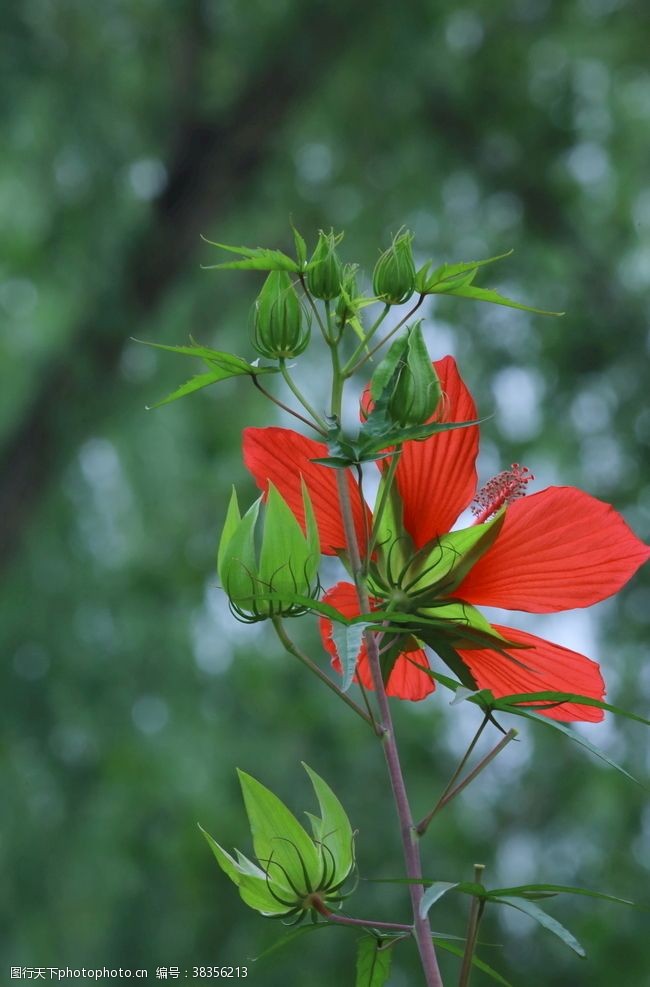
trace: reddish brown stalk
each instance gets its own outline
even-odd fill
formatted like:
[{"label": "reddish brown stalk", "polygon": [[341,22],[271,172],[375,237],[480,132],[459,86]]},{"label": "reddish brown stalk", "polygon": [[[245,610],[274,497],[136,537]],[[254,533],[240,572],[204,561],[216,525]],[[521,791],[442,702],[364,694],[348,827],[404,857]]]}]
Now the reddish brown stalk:
[{"label": "reddish brown stalk", "polygon": [[[403,776],[388,699],[383,681],[376,638],[373,632],[366,631],[365,641],[373,683],[379,709],[379,723],[384,751],[399,822],[407,875],[409,879],[421,880],[422,874],[418,841]],[[441,976],[432,940],[432,935],[428,917],[419,914],[424,891],[423,883],[414,883],[409,885],[414,920],[413,931],[418,947],[427,987],[443,987]],[[355,530],[346,474],[339,470],[337,476],[339,499],[350,561],[362,614],[370,611],[370,604],[363,576],[363,566]]]}]

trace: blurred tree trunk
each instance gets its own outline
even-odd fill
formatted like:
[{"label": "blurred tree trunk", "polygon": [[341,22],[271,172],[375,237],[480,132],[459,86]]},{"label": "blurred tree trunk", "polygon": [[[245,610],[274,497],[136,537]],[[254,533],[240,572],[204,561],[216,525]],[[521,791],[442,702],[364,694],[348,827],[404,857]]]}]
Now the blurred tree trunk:
[{"label": "blurred tree trunk", "polygon": [[104,396],[113,380],[131,326],[161,305],[171,284],[187,264],[191,263],[199,242],[199,233],[237,203],[267,158],[281,129],[299,102],[314,91],[346,45],[354,45],[358,36],[355,28],[371,5],[360,3],[349,8],[344,4],[299,4],[297,12],[288,19],[282,45],[268,44],[266,60],[246,83],[235,102],[222,117],[205,119],[195,115],[196,91],[203,42],[201,18],[198,5],[188,5],[188,28],[180,46],[177,42],[179,95],[169,127],[172,136],[166,169],[169,177],[163,193],[153,205],[149,226],[123,258],[121,282],[110,281],[70,337],[69,347],[46,367],[25,414],[3,446],[0,462],[0,565],[5,565],[20,541],[21,534],[42,494],[55,477],[58,467],[108,409]]}]

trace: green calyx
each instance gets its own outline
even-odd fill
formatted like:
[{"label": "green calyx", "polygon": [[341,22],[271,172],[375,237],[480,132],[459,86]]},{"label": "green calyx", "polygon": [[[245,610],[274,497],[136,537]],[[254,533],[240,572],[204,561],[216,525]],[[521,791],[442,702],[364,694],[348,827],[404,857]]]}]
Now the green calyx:
[{"label": "green calyx", "polygon": [[270,272],[254,305],[252,316],[252,340],[255,350],[267,359],[283,359],[296,357],[304,351],[308,344],[310,336],[310,326],[305,318],[301,304],[288,272],[279,270]]},{"label": "green calyx", "polygon": [[419,425],[429,421],[434,414],[440,402],[441,394],[441,387],[439,379],[428,353],[421,329],[421,323],[419,320],[415,325],[407,330],[406,334],[393,344],[377,372],[385,374],[393,370],[386,386],[389,394],[388,409],[391,420],[403,427]]},{"label": "green calyx", "polygon": [[320,548],[318,532],[309,495],[304,484],[302,489],[306,534],[287,504],[273,485],[269,485],[259,557],[256,549],[255,538],[261,498],[241,517],[235,489],[232,494],[218,550],[218,569],[220,581],[229,598],[231,607],[236,616],[246,623],[279,616],[290,617],[305,613],[304,607],[294,602],[296,596],[315,599],[319,593],[318,571]]},{"label": "green calyx", "polygon": [[[427,607],[439,606],[440,602],[452,597],[470,570],[495,541],[505,519],[505,510],[486,523],[441,535],[414,552],[408,550],[412,543],[409,537],[403,533],[386,541],[382,547],[378,561],[371,570],[371,591],[399,603],[399,608],[411,612]],[[398,524],[396,518],[391,525],[397,532]]]},{"label": "green calyx", "polygon": [[349,318],[355,314],[354,300],[358,295],[357,277],[358,265],[354,264],[344,264],[341,276],[341,285],[335,313],[337,323],[340,329],[344,327]]},{"label": "green calyx", "polygon": [[373,290],[375,295],[387,304],[391,305],[402,304],[410,298],[415,288],[416,274],[412,249],[413,234],[408,231],[397,233],[389,248],[380,256],[373,273]]},{"label": "green calyx", "polygon": [[242,771],[238,773],[250,826],[257,864],[236,850],[236,858],[227,853],[203,828],[203,833],[220,867],[237,886],[243,902],[266,916],[299,922],[309,913],[314,920],[339,907],[343,899],[342,886],[355,868],[354,834],[345,811],[328,785],[307,764],[303,765],[309,776],[319,804],[320,817],[307,813],[312,829],[311,836],[280,799],[254,778]]},{"label": "green calyx", "polygon": [[[506,654],[513,662],[525,665],[525,654],[521,662],[511,655],[512,650],[525,651],[525,646],[507,640],[477,609],[455,595],[469,571],[494,543],[504,522],[504,509],[488,522],[442,535],[414,552],[410,536],[404,531],[398,507],[394,504],[385,510],[377,546],[376,558],[371,565],[369,575],[369,592],[386,602],[386,618],[394,624],[394,632],[399,631],[392,646],[382,657],[382,673],[386,681],[399,654],[423,643],[432,648],[468,688],[476,689],[476,684],[457,651],[487,648]],[[416,641],[409,646],[405,644],[408,634]]]},{"label": "green calyx", "polygon": [[315,298],[327,301],[339,296],[341,290],[343,270],[342,264],[336,250],[337,245],[342,238],[342,234],[335,234],[332,229],[328,234],[320,230],[318,242],[311,259],[307,274],[307,285],[310,292]]}]

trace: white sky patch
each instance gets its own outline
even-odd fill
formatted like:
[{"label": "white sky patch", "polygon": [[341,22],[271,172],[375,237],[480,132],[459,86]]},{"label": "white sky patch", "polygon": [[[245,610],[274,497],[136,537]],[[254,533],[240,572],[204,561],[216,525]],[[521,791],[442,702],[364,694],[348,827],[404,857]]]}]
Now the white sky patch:
[{"label": "white sky patch", "polygon": [[79,462],[82,476],[87,485],[91,498],[77,498],[79,505],[78,521],[86,545],[99,563],[108,568],[119,567],[128,559],[132,550],[131,542],[133,519],[133,498],[115,446],[108,439],[93,437],[84,443],[79,452]]},{"label": "white sky patch", "polygon": [[165,700],[158,696],[150,694],[145,694],[136,699],[132,706],[131,715],[134,724],[139,731],[146,735],[153,735],[160,732],[167,724],[169,717],[169,709]]},{"label": "white sky patch", "polygon": [[600,638],[598,632],[598,625],[594,616],[594,608],[565,611],[561,613],[537,614],[518,612],[492,607],[481,607],[481,612],[485,614],[490,622],[515,627],[595,659],[596,655],[600,648]]},{"label": "white sky patch", "polygon": [[209,675],[219,675],[226,671],[232,663],[237,648],[246,645],[254,648],[264,632],[264,622],[246,624],[237,620],[230,610],[226,593],[211,580],[206,585],[203,602],[192,615],[190,626],[193,652],[196,665],[202,671]]},{"label": "white sky patch", "polygon": [[622,475],[633,477],[638,471],[638,465],[626,455],[614,435],[599,435],[584,438],[580,446],[580,462],[585,484],[589,490],[595,488],[602,492],[616,488]]},{"label": "white sky patch", "polygon": [[323,142],[312,142],[303,145],[297,149],[294,158],[298,177],[304,182],[311,185],[319,185],[329,180],[332,176],[333,164],[333,156],[331,148]]},{"label": "white sky patch", "polygon": [[572,422],[576,429],[584,435],[588,435],[603,431],[611,424],[611,410],[604,394],[596,390],[590,389],[584,389],[578,393],[571,404],[570,413]]},{"label": "white sky patch", "polygon": [[135,198],[145,201],[152,200],[161,194],[167,183],[167,171],[162,161],[156,158],[142,158],[131,163],[128,168],[127,175],[130,190]]},{"label": "white sky patch", "polygon": [[566,160],[567,169],[576,182],[582,185],[590,185],[611,179],[611,168],[608,155],[604,147],[596,141],[584,141],[577,144],[567,153]]},{"label": "white sky patch", "polygon": [[473,10],[458,9],[448,18],[445,29],[445,38],[448,48],[460,54],[470,55],[481,46],[484,38],[484,31],[482,19]]},{"label": "white sky patch", "polygon": [[533,882],[539,878],[538,862],[541,855],[541,847],[539,838],[533,832],[515,832],[505,835],[502,839],[497,849],[495,862],[496,866],[496,875],[491,882],[497,886],[514,886]]},{"label": "white sky patch", "polygon": [[492,389],[496,405],[497,424],[502,435],[511,441],[522,441],[532,439],[539,433],[541,426],[541,402],[544,392],[544,380],[541,374],[531,368],[512,366],[498,372],[492,380]]}]

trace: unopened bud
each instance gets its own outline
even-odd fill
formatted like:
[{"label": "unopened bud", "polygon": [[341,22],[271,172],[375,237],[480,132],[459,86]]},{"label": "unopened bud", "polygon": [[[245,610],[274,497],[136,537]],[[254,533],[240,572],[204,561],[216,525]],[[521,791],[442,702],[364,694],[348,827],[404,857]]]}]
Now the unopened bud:
[{"label": "unopened bud", "polygon": [[414,291],[416,274],[412,250],[413,233],[407,231],[396,235],[391,246],[380,256],[373,273],[373,286],[374,294],[389,305],[402,304],[410,298]]},{"label": "unopened bud", "polygon": [[284,271],[271,271],[255,303],[252,315],[253,327],[253,345],[257,352],[270,359],[292,358],[303,352],[309,341],[309,325],[303,325],[303,310],[288,273]]},{"label": "unopened bud", "polygon": [[261,503],[261,498],[241,518],[235,490],[232,495],[218,551],[218,570],[221,583],[229,598],[232,610],[244,622],[253,622],[276,616],[297,616],[305,612],[305,604],[296,602],[295,597],[316,598],[319,590],[318,571],[320,552],[318,532],[308,492],[303,484],[303,505],[306,533],[284,499],[270,482],[269,487],[259,557],[256,548],[255,532]]},{"label": "unopened bud", "polygon": [[330,300],[338,296],[341,288],[342,272],[342,264],[335,249],[342,235],[335,235],[333,231],[326,233],[320,230],[318,242],[311,259],[307,277],[307,285],[311,294],[316,298],[323,300]]},{"label": "unopened bud", "polygon": [[353,302],[358,293],[356,274],[359,265],[353,264],[345,264],[342,271],[340,294],[336,308],[336,319],[339,326],[343,328],[347,320],[354,310],[353,306]]},{"label": "unopened bud", "polygon": [[389,411],[392,419],[404,427],[422,424],[428,421],[434,414],[441,398],[441,388],[438,376],[429,356],[423,337],[420,322],[407,331],[405,344],[393,375],[392,392],[389,401]]}]

